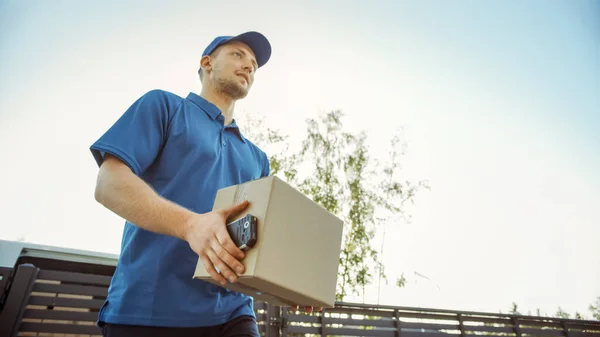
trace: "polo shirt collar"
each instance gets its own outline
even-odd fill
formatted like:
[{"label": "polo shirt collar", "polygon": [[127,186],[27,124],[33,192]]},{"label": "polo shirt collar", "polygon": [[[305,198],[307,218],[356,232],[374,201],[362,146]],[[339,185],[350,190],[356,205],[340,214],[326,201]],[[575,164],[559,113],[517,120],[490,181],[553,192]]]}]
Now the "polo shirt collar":
[{"label": "polo shirt collar", "polygon": [[187,98],[193,102],[201,109],[210,117],[214,120],[218,117],[221,113],[220,109],[215,105],[208,101],[202,97],[194,93],[190,92]]},{"label": "polo shirt collar", "polygon": [[245,143],[246,141],[245,137],[242,134],[240,130],[238,125],[236,123],[235,119],[233,119],[232,122],[227,128],[232,128],[235,133],[237,134],[241,141]]},{"label": "polo shirt collar", "polygon": [[[218,118],[221,114],[220,110],[217,106],[195,93],[191,92],[187,95],[187,99],[193,102],[210,117],[214,120]],[[246,141],[234,119],[233,119],[232,123],[226,127],[228,128],[232,128],[233,130],[244,143]]]}]

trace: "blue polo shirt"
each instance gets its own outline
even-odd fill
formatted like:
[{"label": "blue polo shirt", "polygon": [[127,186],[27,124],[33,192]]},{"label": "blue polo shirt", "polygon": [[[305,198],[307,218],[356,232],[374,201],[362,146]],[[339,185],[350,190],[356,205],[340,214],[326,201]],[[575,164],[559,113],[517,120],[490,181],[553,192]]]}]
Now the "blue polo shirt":
[{"label": "blue polo shirt", "polygon": [[[185,98],[160,90],[151,90],[135,101],[114,124],[89,148],[99,166],[102,162],[104,154],[109,153],[121,159],[133,172],[147,183],[160,195],[198,213],[210,212],[218,189],[269,175],[269,164],[266,154],[243,136],[235,123],[225,126],[223,116],[218,108],[198,95],[191,93]],[[117,267],[110,285],[107,298],[99,313],[98,324],[102,327],[105,323],[181,327],[196,327],[218,325],[240,315],[254,315],[252,298],[192,277],[199,257],[185,241],[172,237],[153,233],[126,221],[123,233],[121,251]]]}]

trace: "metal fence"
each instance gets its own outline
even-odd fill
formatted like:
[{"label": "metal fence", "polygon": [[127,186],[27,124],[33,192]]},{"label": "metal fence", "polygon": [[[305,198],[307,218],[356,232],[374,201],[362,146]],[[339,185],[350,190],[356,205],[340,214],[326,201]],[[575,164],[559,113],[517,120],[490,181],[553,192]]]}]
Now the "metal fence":
[{"label": "metal fence", "polygon": [[[312,314],[291,311],[288,307],[280,307],[257,301],[255,307],[260,334],[265,337],[294,336],[359,336],[410,337],[484,335],[526,337],[533,336],[600,337],[600,321],[594,321],[486,313],[456,311],[402,307],[374,306],[346,303],[338,303],[335,308]],[[38,259],[23,261],[14,268],[0,268],[2,296],[0,304],[0,336],[101,336],[100,329],[95,325],[98,311],[106,298],[112,270],[104,266],[95,271],[92,264],[83,265],[58,261],[49,262]]]},{"label": "metal fence", "polygon": [[311,316],[283,311],[282,324],[282,334],[287,336],[296,335],[359,336],[404,337],[486,335],[497,336],[562,336],[571,337],[596,336],[600,337],[600,322],[563,319],[556,318],[455,311],[417,308],[374,306],[355,304],[339,303],[335,308],[316,316]]}]

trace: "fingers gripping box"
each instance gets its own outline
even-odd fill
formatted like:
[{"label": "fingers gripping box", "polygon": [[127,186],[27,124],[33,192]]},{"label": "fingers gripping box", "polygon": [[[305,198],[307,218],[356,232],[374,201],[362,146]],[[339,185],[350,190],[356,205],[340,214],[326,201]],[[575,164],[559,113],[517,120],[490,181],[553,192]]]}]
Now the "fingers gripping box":
[{"label": "fingers gripping box", "polygon": [[[334,306],[343,228],[343,221],[279,178],[271,176],[249,182],[220,189],[216,196],[213,209],[220,209],[232,206],[245,200],[250,202],[249,206],[240,214],[236,218],[251,214],[257,218],[257,240],[255,246],[247,251],[245,257],[242,261],[246,269],[236,283],[225,285],[228,289],[249,295],[260,301],[264,301],[275,305],[308,306],[329,308]],[[206,271],[201,260],[198,260],[194,278],[217,284]]]}]

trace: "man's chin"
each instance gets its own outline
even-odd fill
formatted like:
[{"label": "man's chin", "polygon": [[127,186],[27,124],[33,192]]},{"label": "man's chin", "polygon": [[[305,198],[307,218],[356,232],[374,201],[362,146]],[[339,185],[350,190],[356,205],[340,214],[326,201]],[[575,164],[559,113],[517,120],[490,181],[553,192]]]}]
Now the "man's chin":
[{"label": "man's chin", "polygon": [[246,84],[239,84],[238,87],[239,92],[241,93],[243,97],[246,97],[248,95],[250,87]]},{"label": "man's chin", "polygon": [[249,90],[243,87],[240,87],[239,90],[235,91],[235,93],[232,93],[231,98],[234,99],[241,99],[245,98],[248,94]]},{"label": "man's chin", "polygon": [[220,91],[225,95],[229,97],[234,100],[238,100],[244,98],[248,95],[249,90],[250,89],[245,86],[241,85],[238,83],[230,83],[222,85],[221,84],[221,89]]}]

